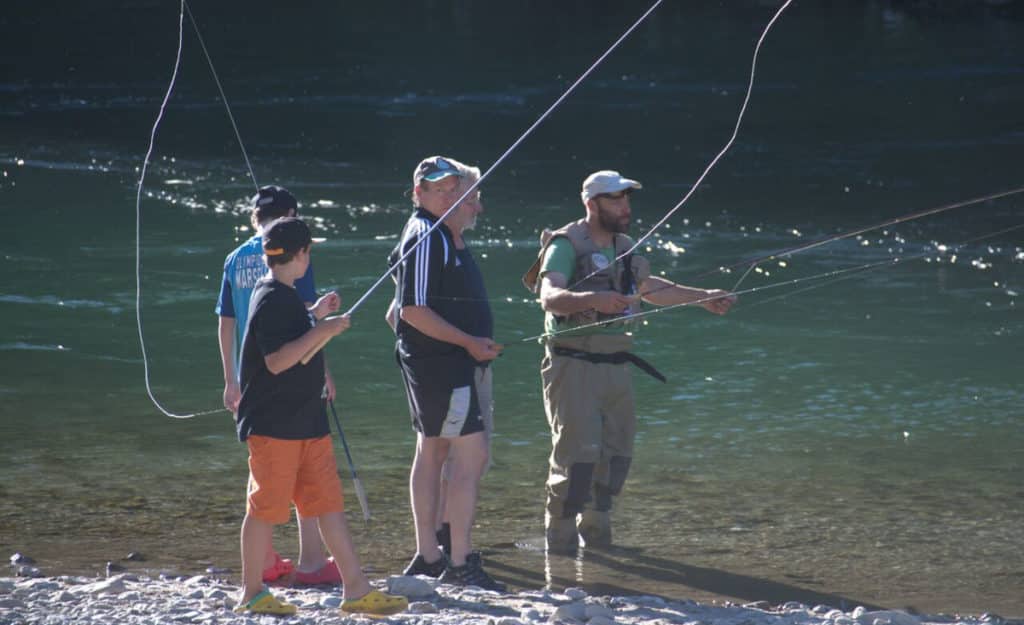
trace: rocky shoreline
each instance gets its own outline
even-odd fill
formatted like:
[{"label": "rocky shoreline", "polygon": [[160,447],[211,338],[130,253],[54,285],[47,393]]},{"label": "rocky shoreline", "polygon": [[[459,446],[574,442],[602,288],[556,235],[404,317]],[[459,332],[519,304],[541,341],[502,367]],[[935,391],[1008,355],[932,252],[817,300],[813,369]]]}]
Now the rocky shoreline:
[{"label": "rocky shoreline", "polygon": [[898,611],[869,611],[861,606],[847,613],[827,606],[808,606],[793,602],[776,607],[762,603],[744,605],[714,604],[668,600],[653,596],[591,596],[576,587],[563,592],[531,591],[503,594],[483,590],[442,585],[431,579],[393,576],[376,584],[409,597],[410,609],[402,614],[384,618],[346,615],[340,612],[341,588],[274,588],[275,593],[300,607],[298,615],[287,618],[233,614],[238,585],[213,576],[162,576],[155,578],[124,573],[102,578],[69,576],[0,578],[0,625],[140,624],[155,625],[267,625],[274,623],[301,625],[384,622],[399,625],[441,624],[524,625],[551,623],[598,625],[959,625],[1024,625],[1024,620],[1009,620],[990,614],[975,617],[942,615],[916,615]]}]

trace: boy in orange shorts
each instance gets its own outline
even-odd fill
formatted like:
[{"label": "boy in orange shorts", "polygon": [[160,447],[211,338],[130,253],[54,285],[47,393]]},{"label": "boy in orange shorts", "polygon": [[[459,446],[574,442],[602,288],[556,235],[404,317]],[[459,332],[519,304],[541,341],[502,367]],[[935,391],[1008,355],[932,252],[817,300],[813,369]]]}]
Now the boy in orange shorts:
[{"label": "boy in orange shorts", "polygon": [[[270,274],[259,281],[253,292],[241,358],[241,397],[236,418],[239,439],[248,444],[250,469],[246,515],[241,529],[242,593],[236,612],[255,614],[295,614],[297,607],[279,600],[263,588],[262,569],[265,546],[270,541],[273,525],[288,521],[291,502],[302,517],[318,519],[321,535],[340,570],[344,587],[341,611],[391,615],[407,608],[407,598],[373,590],[362,570],[344,515],[343,495],[336,467],[322,393],[325,379],[323,354],[319,352],[306,364],[300,362],[306,353],[351,325],[347,316],[328,317],[316,323],[294,288],[294,282],[304,274],[309,264],[311,235],[304,221],[291,216],[273,221],[264,231],[262,245]],[[337,311],[341,299],[333,292],[318,300],[316,310]]]}]

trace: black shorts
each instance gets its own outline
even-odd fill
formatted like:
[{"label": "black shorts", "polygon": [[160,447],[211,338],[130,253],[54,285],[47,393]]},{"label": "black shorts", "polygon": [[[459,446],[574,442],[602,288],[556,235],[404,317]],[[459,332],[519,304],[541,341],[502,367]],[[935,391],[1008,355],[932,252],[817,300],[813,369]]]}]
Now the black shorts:
[{"label": "black shorts", "polygon": [[485,427],[477,388],[474,381],[475,363],[463,356],[441,356],[418,358],[399,358],[408,399],[413,428],[427,437],[455,438],[484,431]]}]

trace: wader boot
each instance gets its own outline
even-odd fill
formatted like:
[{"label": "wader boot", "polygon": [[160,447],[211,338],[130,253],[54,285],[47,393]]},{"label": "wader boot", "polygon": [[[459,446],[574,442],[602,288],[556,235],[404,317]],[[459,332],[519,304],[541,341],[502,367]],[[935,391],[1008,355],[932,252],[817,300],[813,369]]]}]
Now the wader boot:
[{"label": "wader boot", "polygon": [[606,510],[597,510],[587,509],[580,514],[577,527],[579,534],[583,541],[584,546],[589,548],[600,547],[609,547],[612,543],[612,533],[610,521],[610,512]]},{"label": "wader boot", "polygon": [[580,513],[578,524],[578,530],[586,547],[608,547],[612,545],[612,534],[610,512],[613,506],[613,497],[621,492],[631,461],[629,457],[613,456],[609,463],[609,485],[599,482],[595,483],[593,488],[594,498],[594,504]]},{"label": "wader boot", "polygon": [[579,536],[576,525],[575,518],[564,518],[554,517],[549,513],[545,513],[545,527],[546,549],[549,554],[575,555],[579,545]]}]

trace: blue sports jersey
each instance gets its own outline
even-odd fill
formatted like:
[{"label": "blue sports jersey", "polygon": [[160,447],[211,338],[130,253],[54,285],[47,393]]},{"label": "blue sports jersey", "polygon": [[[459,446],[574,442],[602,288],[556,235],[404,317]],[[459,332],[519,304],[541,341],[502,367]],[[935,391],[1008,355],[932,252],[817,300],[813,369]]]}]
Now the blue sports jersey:
[{"label": "blue sports jersey", "polygon": [[[236,375],[240,374],[239,367],[239,358],[249,314],[249,306],[252,293],[259,279],[266,275],[269,271],[263,260],[262,239],[260,235],[255,235],[230,253],[225,260],[220,296],[215,311],[220,316],[236,319],[234,352]],[[307,304],[315,303],[316,299],[312,262],[305,275],[295,282],[295,288],[302,301]]]}]

